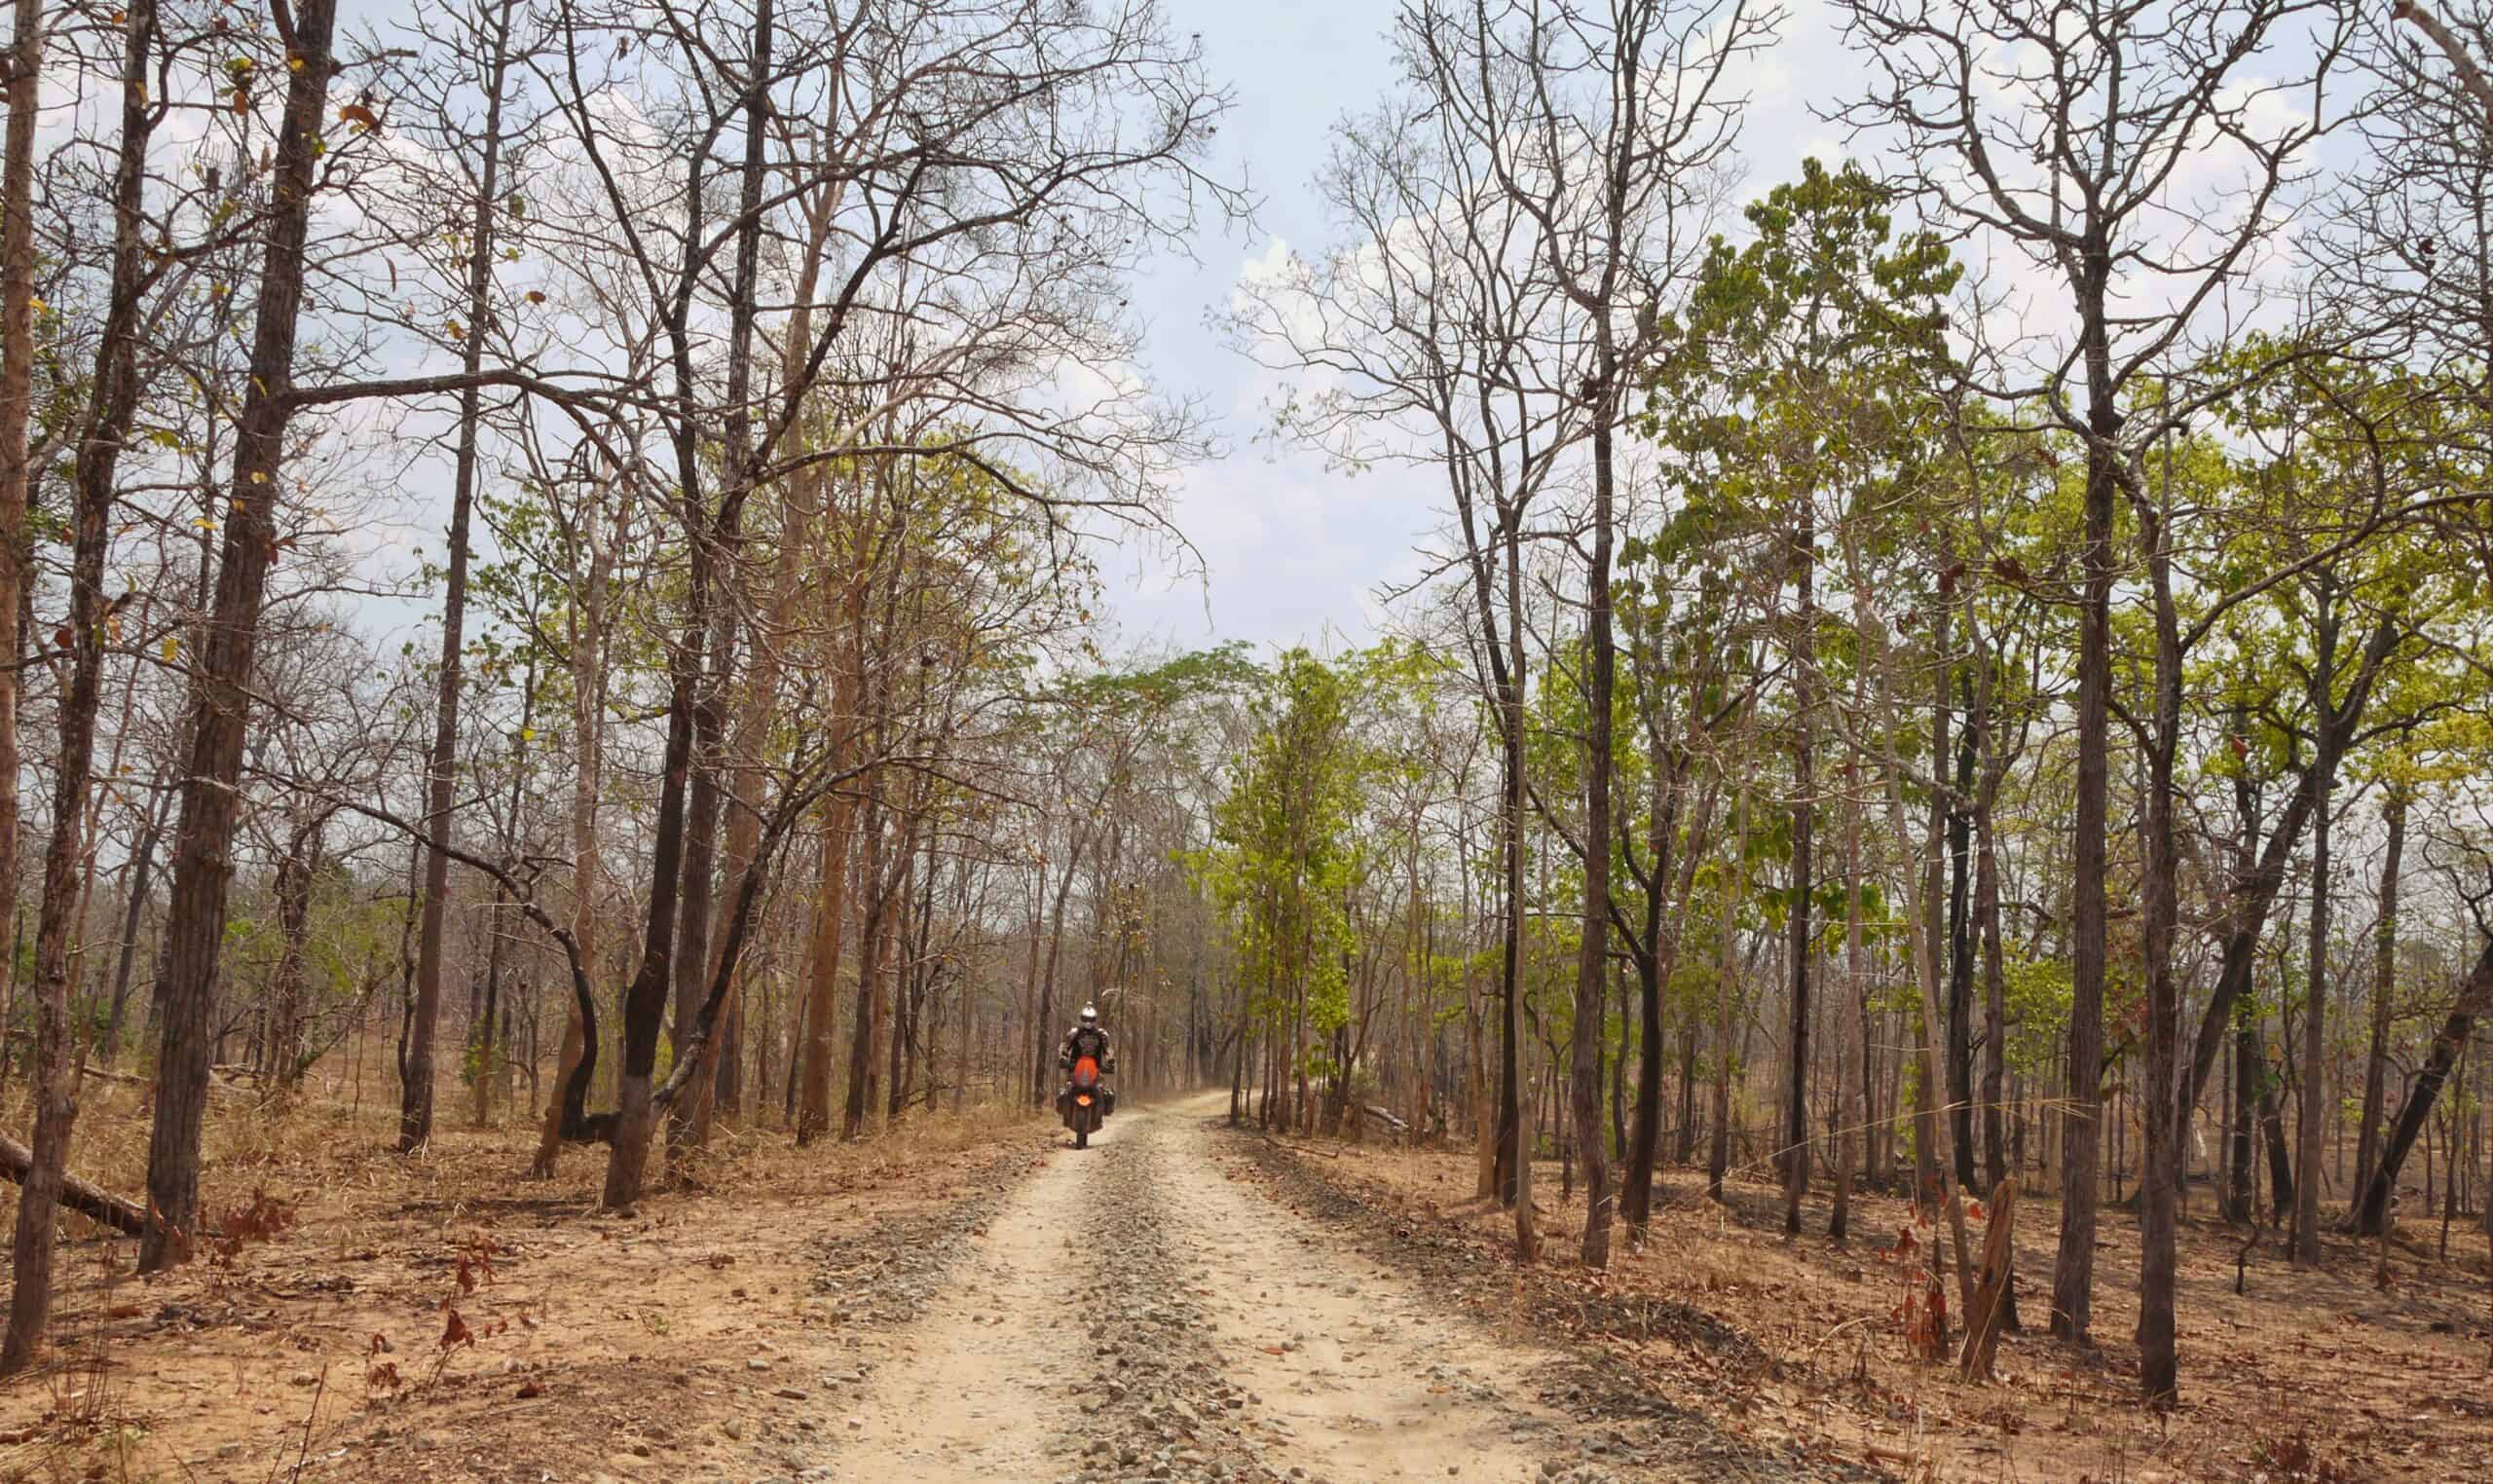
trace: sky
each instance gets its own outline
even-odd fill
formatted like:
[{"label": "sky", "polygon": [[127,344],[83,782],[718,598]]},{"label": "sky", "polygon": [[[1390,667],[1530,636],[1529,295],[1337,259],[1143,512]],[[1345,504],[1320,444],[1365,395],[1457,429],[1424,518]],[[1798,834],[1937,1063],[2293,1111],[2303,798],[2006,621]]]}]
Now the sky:
[{"label": "sky", "polygon": [[[1172,493],[1172,521],[1186,542],[1104,538],[1098,555],[1117,648],[1149,652],[1242,639],[1262,650],[1301,643],[1328,651],[1372,641],[1387,625],[1386,592],[1420,575],[1422,543],[1442,550],[1448,501],[1439,483],[1419,467],[1335,468],[1321,453],[1275,439],[1272,405],[1286,384],[1237,349],[1220,321],[1243,276],[1291,250],[1319,256],[1340,237],[1312,185],[1339,119],[1373,107],[1396,81],[1387,32],[1396,0],[1163,0],[1174,35],[1199,37],[1209,77],[1232,96],[1206,170],[1249,195],[1253,215],[1242,224],[1208,220],[1184,251],[1168,251],[1147,265],[1130,296],[1144,324],[1142,371],[1162,395],[1193,404],[1207,420],[1218,456],[1183,470]],[[1735,153],[1737,180],[1727,229],[1737,237],[1736,205],[1797,176],[1806,156],[1834,164],[1858,151],[1875,174],[1891,165],[1823,115],[1864,87],[1863,59],[1847,51],[1835,0],[1782,0],[1778,44],[1734,63],[1734,90],[1748,100]],[[409,471],[410,510],[373,538],[382,547],[434,546],[448,512],[446,469]],[[2039,288],[2048,327],[2053,295],[2032,264],[1960,245],[1988,299],[2006,291],[2013,317]],[[2201,187],[2225,182],[2232,171],[2213,150],[2176,175],[2177,221],[2208,208]],[[373,604],[360,618],[392,642],[430,625],[437,601]],[[377,14],[397,10],[404,0],[369,0]]]},{"label": "sky", "polygon": [[1166,393],[1196,399],[1213,427],[1221,457],[1187,470],[1177,491],[1173,519],[1193,550],[1174,554],[1135,543],[1102,566],[1117,620],[1129,642],[1195,648],[1215,640],[1244,639],[1260,646],[1368,640],[1376,630],[1373,587],[1409,567],[1415,542],[1433,521],[1418,481],[1397,475],[1351,475],[1310,452],[1274,446],[1267,399],[1276,383],[1233,348],[1215,322],[1242,272],[1280,242],[1317,246],[1331,235],[1310,187],[1335,119],[1374,97],[1390,75],[1384,0],[1274,0],[1255,6],[1225,0],[1171,0],[1174,30],[1200,34],[1210,73],[1235,95],[1212,168],[1224,179],[1245,184],[1257,204],[1251,222],[1206,233],[1190,258],[1168,254],[1156,262],[1135,297],[1146,319],[1146,367]]},{"label": "sky", "polygon": [[[1311,188],[1335,121],[1377,102],[1394,79],[1386,33],[1393,0],[1168,0],[1175,33],[1200,33],[1210,74],[1234,93],[1234,109],[1221,129],[1215,167],[1226,179],[1243,181],[1258,201],[1253,222],[1240,231],[1205,233],[1192,255],[1157,261],[1135,296],[1148,317],[1146,366],[1166,393],[1198,398],[1227,452],[1189,470],[1177,493],[1173,518],[1199,557],[1199,570],[1180,570],[1163,554],[1133,545],[1103,564],[1113,610],[1127,642],[1185,649],[1237,638],[1261,647],[1305,643],[1320,649],[1366,643],[1380,632],[1380,590],[1420,573],[1415,547],[1442,526],[1445,501],[1438,487],[1417,470],[1336,470],[1319,454],[1274,444],[1269,400],[1281,384],[1234,349],[1209,318],[1223,310],[1241,274],[1284,245],[1315,254],[1337,236]],[[1827,97],[1841,76],[1841,43],[1818,0],[1796,0],[1783,25],[1784,44],[1749,64],[1751,109],[1742,143],[1747,190],[1758,193],[1794,174],[1806,152],[1840,152],[1841,134],[1812,116],[1805,99]]]}]

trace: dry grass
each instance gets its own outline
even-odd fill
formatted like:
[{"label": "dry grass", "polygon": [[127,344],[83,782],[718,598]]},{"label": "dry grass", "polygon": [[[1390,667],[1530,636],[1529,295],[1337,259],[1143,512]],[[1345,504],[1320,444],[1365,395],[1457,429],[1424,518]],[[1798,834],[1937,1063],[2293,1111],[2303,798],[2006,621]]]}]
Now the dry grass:
[{"label": "dry grass", "polygon": [[[264,1196],[292,1227],[144,1280],[130,1273],[133,1245],[68,1219],[52,1349],[36,1371],[0,1390],[0,1481],[192,1481],[523,1479],[700,1465],[778,1472],[771,1450],[798,1435],[753,1357],[783,1370],[818,1369],[855,1340],[805,1300],[814,1275],[805,1245],[828,1231],[956,1199],[999,1147],[1045,1138],[1049,1125],[1017,1108],[916,1115],[878,1140],[796,1149],[786,1133],[720,1127],[712,1149],[678,1181],[652,1160],[652,1192],[627,1219],[596,1211],[604,1150],[568,1149],[553,1180],[527,1179],[536,1125],[524,1108],[502,1128],[469,1129],[461,1089],[440,1090],[441,1133],[415,1157],[394,1154],[395,1111],[367,1086],[359,1107],[350,1086],[321,1086],[280,1114],[244,1090],[215,1093],[204,1138],[203,1202],[220,1219]],[[142,1189],[147,1132],[143,1087],[90,1082],[72,1156],[76,1171],[125,1194]],[[697,1407],[667,1401],[671,1389],[700,1397]]]},{"label": "dry grass", "polygon": [[[2493,1479],[2493,1312],[2481,1234],[2454,1231],[2452,1261],[2435,1259],[2427,1232],[2393,1246],[2389,1287],[2374,1285],[2375,1246],[2331,1242],[2322,1270],[2294,1271],[2266,1240],[2249,1263],[2247,1297],[2232,1293],[2240,1236],[2201,1208],[2182,1230],[2178,1312],[2184,1404],[2168,1418],[2136,1402],[2136,1229],[2128,1212],[2106,1211],[2099,1236],[2094,1351],[2065,1347],[2042,1334],[2058,1228],[2057,1202],[2021,1195],[2016,1248],[2024,1333],[2003,1339],[1996,1384],[1976,1387],[1909,1356],[1899,1306],[1932,1233],[1916,1226],[1914,1256],[1881,1254],[1914,1220],[1908,1205],[1873,1194],[1856,1200],[1849,1247],[1829,1243],[1824,1193],[1805,1208],[1807,1238],[1782,1238],[1780,1192],[1761,1179],[1731,1181],[1724,1205],[1705,1199],[1702,1174],[1668,1170],[1650,1243],[1597,1276],[1573,1267],[1582,1207],[1559,1208],[1556,1165],[1536,1171],[1548,1264],[1589,1317],[1586,1329],[1671,1397],[1731,1415],[1739,1431],[1791,1436],[1916,1480],[2320,1484],[2406,1479]],[[1473,1200],[1470,1153],[1362,1148],[1319,1163],[1326,1179],[1469,1248],[1486,1278],[1507,1271],[1511,1216]]]}]

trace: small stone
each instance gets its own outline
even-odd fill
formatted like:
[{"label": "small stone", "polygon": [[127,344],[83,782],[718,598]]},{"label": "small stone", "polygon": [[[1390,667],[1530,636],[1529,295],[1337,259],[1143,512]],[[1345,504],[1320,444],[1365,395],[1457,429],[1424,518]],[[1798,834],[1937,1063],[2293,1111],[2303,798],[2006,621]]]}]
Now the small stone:
[{"label": "small stone", "polygon": [[772,1366],[766,1358],[758,1357],[749,1357],[746,1364],[747,1371],[758,1372],[767,1372]]}]

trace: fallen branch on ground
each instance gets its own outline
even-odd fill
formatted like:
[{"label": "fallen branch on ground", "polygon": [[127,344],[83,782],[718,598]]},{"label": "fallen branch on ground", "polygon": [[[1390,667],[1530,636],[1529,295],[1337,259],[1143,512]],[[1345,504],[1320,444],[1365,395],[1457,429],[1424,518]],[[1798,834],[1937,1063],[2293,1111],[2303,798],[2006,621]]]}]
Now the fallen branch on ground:
[{"label": "fallen branch on ground", "polygon": [[[145,1223],[144,1211],[136,1203],[112,1194],[75,1175],[63,1173],[60,1204],[71,1210],[130,1237],[140,1236]],[[32,1156],[28,1146],[0,1134],[0,1174],[21,1186],[32,1167]]]}]

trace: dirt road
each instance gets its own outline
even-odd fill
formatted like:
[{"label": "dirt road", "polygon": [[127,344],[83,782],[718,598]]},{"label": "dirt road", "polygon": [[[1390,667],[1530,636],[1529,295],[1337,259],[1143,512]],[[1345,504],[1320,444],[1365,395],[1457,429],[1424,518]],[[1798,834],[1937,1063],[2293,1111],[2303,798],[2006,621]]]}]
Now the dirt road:
[{"label": "dirt road", "polygon": [[841,1477],[862,1464],[910,1481],[1124,1480],[1507,1481],[1671,1476],[1634,1466],[1612,1443],[1532,1401],[1532,1375],[1557,1357],[1482,1332],[1320,1224],[1293,1213],[1242,1174],[1247,1151],[1214,1127],[1217,1097],[1152,1111],[1129,1110],[1086,1152],[1062,1148],[1007,1199],[915,1322],[894,1338],[836,1430],[844,1435]]}]

